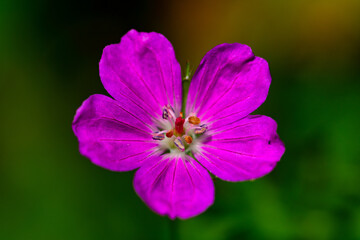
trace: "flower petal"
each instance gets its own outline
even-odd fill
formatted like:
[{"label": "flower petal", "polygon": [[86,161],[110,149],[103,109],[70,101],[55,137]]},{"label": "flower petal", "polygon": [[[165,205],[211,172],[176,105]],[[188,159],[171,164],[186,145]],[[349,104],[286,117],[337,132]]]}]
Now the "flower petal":
[{"label": "flower petal", "polygon": [[150,113],[156,115],[161,113],[163,105],[170,104],[178,111],[181,109],[181,73],[180,66],[175,57],[174,50],[170,42],[161,34],[152,32],[150,33],[137,32],[136,30],[130,30],[127,34],[123,36],[120,43],[110,45],[104,48],[100,63],[100,74],[101,80],[105,88],[115,99],[119,99],[123,95],[139,103]]},{"label": "flower petal", "polygon": [[186,155],[179,157],[175,157],[167,154],[160,157],[152,157],[136,172],[134,180],[134,187],[137,193],[151,209],[161,215],[167,215],[172,219],[178,217],[182,219],[190,218],[203,212],[214,202],[214,184],[208,172],[192,158]]},{"label": "flower petal", "polygon": [[271,81],[268,65],[264,59],[254,56],[249,46],[236,43],[232,44],[222,44],[217,46],[208,52],[201,61],[200,65],[195,73],[191,82],[187,103],[187,114],[194,112],[199,116],[202,121],[204,120],[215,127],[231,123],[235,120],[243,118],[255,110],[265,101]]},{"label": "flower petal", "polygon": [[154,153],[153,148],[158,144],[152,140],[151,119],[144,111],[129,100],[123,98],[116,101],[104,95],[97,94],[89,97],[81,106],[77,111],[73,123],[73,130],[79,141],[80,153],[89,158],[95,164],[113,171],[128,171],[138,168],[149,155]]},{"label": "flower petal", "polygon": [[269,117],[257,115],[251,115],[230,126],[217,132],[211,130],[207,133],[210,135],[203,143],[194,154],[197,160],[212,173],[223,180],[232,181],[240,181],[256,179],[265,175],[271,171],[284,153],[285,149],[283,144],[276,133],[277,125],[275,121]]}]

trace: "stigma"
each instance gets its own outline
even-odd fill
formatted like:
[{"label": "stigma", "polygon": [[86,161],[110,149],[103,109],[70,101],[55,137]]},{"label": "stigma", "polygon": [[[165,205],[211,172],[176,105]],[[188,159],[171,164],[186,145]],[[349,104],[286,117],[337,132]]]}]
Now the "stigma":
[{"label": "stigma", "polygon": [[184,126],[183,126],[185,121],[186,120],[181,117],[178,117],[175,122],[175,129],[176,135],[180,135],[181,136],[184,132]]},{"label": "stigma", "polygon": [[169,122],[171,124],[166,124],[159,127],[159,131],[152,133],[152,139],[161,142],[162,148],[166,148],[172,152],[187,152],[196,141],[199,141],[198,138],[207,131],[207,125],[201,122],[200,118],[198,118],[195,114],[191,114],[187,117],[181,112],[177,114],[176,113],[171,105],[163,106],[161,118],[164,120]]}]

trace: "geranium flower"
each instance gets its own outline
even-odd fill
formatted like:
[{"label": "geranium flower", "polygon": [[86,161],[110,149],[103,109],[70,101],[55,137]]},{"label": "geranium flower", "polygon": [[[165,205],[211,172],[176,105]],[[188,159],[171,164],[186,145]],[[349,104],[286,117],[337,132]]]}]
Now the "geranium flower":
[{"label": "geranium flower", "polygon": [[161,215],[167,215],[172,219],[177,217],[184,219],[200,214],[214,203],[214,185],[209,172],[221,179],[228,181],[242,181],[256,179],[272,171],[284,152],[284,146],[276,133],[277,123],[269,117],[257,115],[249,115],[265,101],[271,81],[268,65],[264,59],[255,56],[248,46],[236,43],[218,45],[205,55],[191,81],[185,112],[181,113],[182,93],[182,83],[180,66],[176,59],[172,45],[164,36],[158,33],[144,33],[131,30],[122,38],[120,43],[105,47],[100,62],[100,78],[105,88],[113,98],[97,94],[90,96],[77,111],[73,123],[73,130],[79,141],[80,152],[95,164],[113,171],[130,171],[138,168],[134,178],[134,187],[137,194],[152,210]]}]

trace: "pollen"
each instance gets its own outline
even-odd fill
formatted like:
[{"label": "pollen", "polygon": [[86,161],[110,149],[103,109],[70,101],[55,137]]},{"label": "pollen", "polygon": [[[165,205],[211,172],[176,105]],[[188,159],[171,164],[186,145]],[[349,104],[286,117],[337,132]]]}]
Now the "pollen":
[{"label": "pollen", "polygon": [[185,135],[184,138],[187,144],[191,144],[193,140],[191,136]]},{"label": "pollen", "polygon": [[190,116],[188,120],[189,122],[190,123],[196,125],[200,124],[200,122],[201,122],[199,118],[195,116]]},{"label": "pollen", "polygon": [[174,133],[173,134],[173,130],[171,130],[166,133],[166,137],[171,138],[172,137]]}]

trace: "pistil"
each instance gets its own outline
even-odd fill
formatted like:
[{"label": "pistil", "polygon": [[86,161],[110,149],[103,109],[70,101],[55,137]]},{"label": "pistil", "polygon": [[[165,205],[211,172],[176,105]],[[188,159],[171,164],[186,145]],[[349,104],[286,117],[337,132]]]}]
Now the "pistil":
[{"label": "pistil", "polygon": [[184,126],[183,126],[185,121],[186,120],[181,117],[178,117],[175,122],[175,135],[182,136],[184,132]]}]

